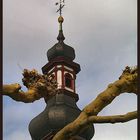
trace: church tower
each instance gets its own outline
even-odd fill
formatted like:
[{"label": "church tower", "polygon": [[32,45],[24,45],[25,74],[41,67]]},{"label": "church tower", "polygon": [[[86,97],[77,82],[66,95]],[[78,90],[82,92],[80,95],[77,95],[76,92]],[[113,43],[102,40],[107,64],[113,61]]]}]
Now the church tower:
[{"label": "church tower", "polygon": [[64,20],[62,16],[61,15],[58,19],[59,25],[59,33],[57,38],[58,42],[53,47],[48,50],[47,55],[49,62],[42,68],[43,74],[47,74],[46,75],[55,77],[55,81],[56,80],[58,85],[58,89],[60,92],[61,93],[72,97],[75,98],[76,101],[78,101],[78,95],[76,94],[76,90],[75,85],[76,75],[80,70],[80,65],[72,61],[75,59],[75,50],[71,47],[65,44],[64,41],[65,37],[64,37],[62,28],[62,24]]},{"label": "church tower", "polygon": [[[62,6],[63,8],[62,1],[60,0],[60,7],[58,11],[60,11],[60,15],[58,19],[59,25],[59,33],[57,38],[58,42],[52,47],[47,51],[48,63],[44,66],[42,67],[42,71],[44,75],[46,75],[54,77],[58,84],[58,88],[57,86],[59,92],[57,94],[46,99],[45,100],[47,104],[45,110],[32,120],[29,125],[29,131],[33,140],[52,140],[52,139],[56,133],[68,124],[73,121],[78,117],[81,112],[81,110],[77,107],[76,103],[79,99],[77,92],[76,94],[76,89],[75,85],[76,81],[76,76],[80,71],[80,66],[79,64],[74,62],[75,56],[75,50],[71,47],[70,46],[65,44],[64,42],[65,38],[63,34],[62,24],[64,20],[64,19],[61,14]],[[93,125],[89,125],[84,131],[77,135],[77,140],[91,140],[94,134],[94,129]]]}]

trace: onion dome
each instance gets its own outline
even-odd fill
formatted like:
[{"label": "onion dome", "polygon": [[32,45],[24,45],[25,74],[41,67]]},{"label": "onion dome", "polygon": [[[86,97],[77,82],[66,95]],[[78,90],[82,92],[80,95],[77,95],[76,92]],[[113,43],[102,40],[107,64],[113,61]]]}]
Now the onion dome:
[{"label": "onion dome", "polygon": [[75,59],[75,52],[73,48],[67,45],[63,42],[59,42],[55,44],[52,48],[48,50],[47,55],[49,61],[50,61],[58,57],[63,57],[68,59],[72,61],[73,60]]},{"label": "onion dome", "polygon": [[[75,101],[73,98],[63,94],[55,94],[57,95],[47,101],[47,106],[43,112],[36,117],[30,122],[29,129],[31,136],[33,140],[49,140],[45,138],[48,137],[51,133],[53,137],[57,132],[68,124],[73,121],[78,117],[81,112],[81,111],[77,106]],[[81,137],[85,140],[91,140],[94,134],[94,127],[93,125],[89,125],[82,133],[78,134]]]},{"label": "onion dome", "polygon": [[50,61],[58,57],[63,57],[70,60],[71,61],[75,59],[75,50],[71,47],[67,45],[63,42],[65,39],[64,34],[63,36],[62,24],[64,20],[62,16],[61,15],[58,19],[59,25],[60,25],[59,29],[59,33],[57,38],[58,42],[59,43],[57,43],[51,48],[47,51],[47,56],[49,61]]}]

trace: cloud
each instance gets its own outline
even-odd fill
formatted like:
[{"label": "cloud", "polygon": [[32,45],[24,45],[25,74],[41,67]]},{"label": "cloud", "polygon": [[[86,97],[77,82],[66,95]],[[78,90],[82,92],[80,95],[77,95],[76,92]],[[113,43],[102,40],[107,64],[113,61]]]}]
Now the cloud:
[{"label": "cloud", "polygon": [[3,108],[4,108],[3,113],[3,128],[4,136],[11,135],[11,132],[13,136],[14,135],[16,134],[13,132],[22,131],[26,131],[25,135],[28,135],[26,134],[28,130],[28,126],[31,120],[45,109],[45,104],[43,99],[42,99],[39,101],[37,101],[33,104],[26,104],[13,101],[13,100],[6,97],[4,97],[4,101]]},{"label": "cloud", "polygon": [[20,140],[18,139],[23,140],[31,140],[31,138],[28,133],[28,132],[24,130],[20,131],[19,130],[12,132],[5,136],[4,135],[4,140]]},{"label": "cloud", "polygon": [[103,140],[123,140],[125,139],[130,140],[128,139],[133,140],[131,139],[136,140],[137,138],[137,129],[136,124],[137,126],[137,121],[133,121],[123,124],[99,124],[97,125],[96,123],[95,128],[95,135],[92,139],[92,140],[96,139],[101,140],[105,139]]},{"label": "cloud", "polygon": [[[67,1],[64,10],[64,25],[63,23],[64,34],[66,38],[65,43],[75,48],[76,56],[75,62],[78,62],[81,66],[81,72],[77,75],[76,86],[77,93],[79,94],[80,98],[77,105],[82,109],[87,104],[97,97],[97,95],[106,88],[108,84],[117,80],[125,66],[128,65],[132,66],[137,64],[137,38],[136,40],[137,32],[137,4],[136,0],[93,0],[95,1],[89,0],[84,1],[78,0],[73,1],[75,2]],[[50,48],[57,42],[56,38],[58,34],[58,26],[57,19],[58,15],[54,12],[56,11],[55,2],[43,0],[37,1],[39,0],[5,0],[3,9],[4,13],[3,24],[4,37],[3,44],[3,77],[4,83],[11,83],[18,82],[22,85],[22,72],[17,64],[20,63],[21,67],[30,69],[35,68],[41,73],[41,67],[47,63],[46,51]],[[13,101],[5,96],[4,101],[4,140],[12,139],[16,140],[16,136],[22,140],[22,138],[28,140],[30,139],[27,128],[30,120],[44,109],[45,105],[43,100],[37,102],[33,104],[24,104]],[[125,124],[109,125],[110,124],[102,125],[96,125],[96,133],[94,138],[99,140],[106,139],[110,140],[123,139],[132,140],[136,139],[136,121]],[[126,113],[128,111],[135,110],[137,107],[137,100],[135,96],[126,94],[119,97],[109,106],[104,109],[100,114],[102,115]]]}]

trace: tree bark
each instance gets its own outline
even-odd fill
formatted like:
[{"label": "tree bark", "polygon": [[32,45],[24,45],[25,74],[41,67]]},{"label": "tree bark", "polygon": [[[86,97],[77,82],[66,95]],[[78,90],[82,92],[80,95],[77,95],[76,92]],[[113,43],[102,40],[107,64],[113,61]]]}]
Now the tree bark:
[{"label": "tree bark", "polygon": [[122,116],[123,115],[115,116],[97,116],[99,112],[112,102],[116,97],[123,93],[133,93],[138,94],[137,89],[137,68],[131,69],[128,67],[126,67],[122,74],[119,78],[120,79],[116,81],[108,86],[107,89],[98,95],[95,100],[85,107],[82,111],[78,118],[74,121],[70,123],[62,129],[54,136],[53,140],[67,140],[76,135],[80,132],[82,132],[89,124],[102,122],[103,123],[113,123],[124,122],[132,120],[137,118],[137,112],[132,112]]},{"label": "tree bark", "polygon": [[[77,118],[76,120],[70,123],[61,130],[54,136],[53,140],[68,140],[72,139],[86,128],[89,124],[96,123],[113,123],[126,122],[137,118],[137,113],[136,111],[132,112],[130,112],[124,115],[108,116],[97,116],[99,112],[112,102],[116,97],[123,93],[133,93],[138,94],[137,89],[137,68],[135,68],[131,69],[131,68],[127,66],[118,80],[113,83],[109,84],[109,85],[106,90],[99,94],[94,101],[93,101],[83,109],[81,113]],[[23,79],[23,83],[28,89],[28,91],[26,92],[21,91],[21,86],[18,84],[4,85],[3,88],[3,94],[10,97],[15,100],[17,101],[21,101],[27,103],[33,102],[43,97],[46,98],[49,96],[54,96],[57,92],[57,86],[56,82],[53,78],[49,78],[44,75],[38,74],[36,70],[34,70],[30,71],[25,69],[23,73],[24,78]]]},{"label": "tree bark", "polygon": [[138,116],[137,111],[133,111],[135,112],[129,112],[123,115],[119,115],[109,116],[93,116],[89,117],[87,121],[89,122],[87,123],[114,123],[112,124],[117,123],[121,123],[128,122],[128,121],[136,119]]},{"label": "tree bark", "polygon": [[34,69],[30,71],[31,70],[24,69],[23,74],[23,80],[22,78],[23,83],[27,88],[28,89],[27,92],[22,91],[21,88],[20,84],[17,83],[8,85],[3,85],[3,95],[5,95],[11,97],[13,100],[22,102],[27,103],[31,103],[35,101],[40,99],[41,98],[47,98],[51,96],[53,96],[58,92],[57,89],[57,84],[53,77],[47,77],[47,75],[45,75],[37,74],[39,73],[35,70]]},{"label": "tree bark", "polygon": [[20,90],[21,88],[22,87],[18,84],[12,84],[10,85],[4,85],[3,88],[3,95],[5,95],[10,97],[14,100],[17,101],[21,101],[25,103],[30,103],[40,99],[41,98],[42,98],[41,94],[38,93],[37,90],[32,88],[33,89],[28,89],[28,91],[26,92],[24,92]]}]

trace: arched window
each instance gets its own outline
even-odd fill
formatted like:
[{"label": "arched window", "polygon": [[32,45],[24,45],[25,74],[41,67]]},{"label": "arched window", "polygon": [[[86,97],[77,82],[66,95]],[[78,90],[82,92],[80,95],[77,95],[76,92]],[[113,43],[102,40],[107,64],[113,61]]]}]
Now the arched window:
[{"label": "arched window", "polygon": [[68,73],[66,73],[65,76],[65,86],[69,88],[73,89],[73,80],[72,76]]}]

